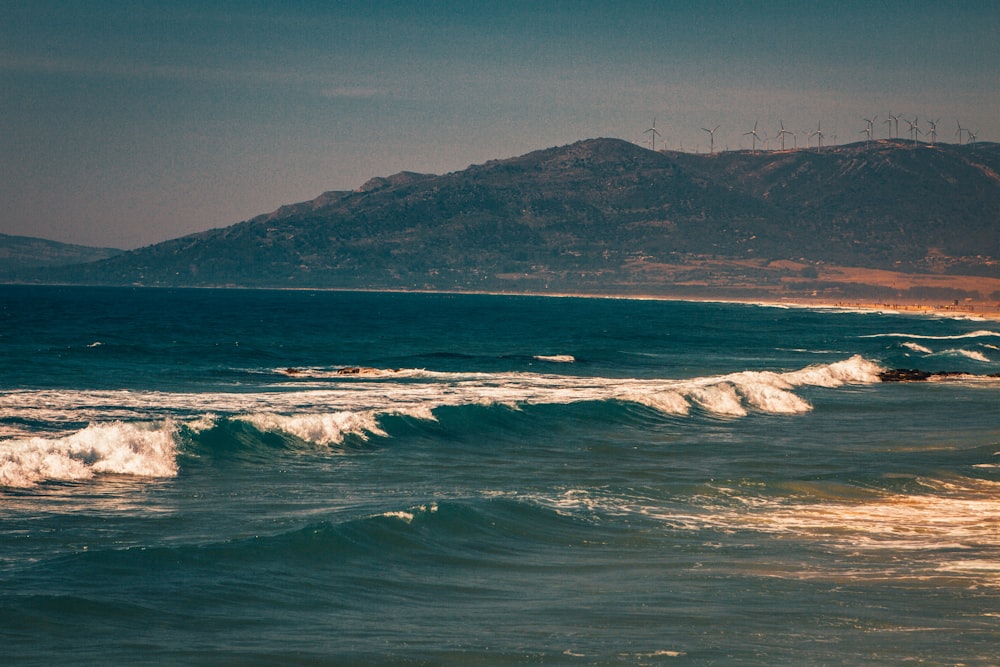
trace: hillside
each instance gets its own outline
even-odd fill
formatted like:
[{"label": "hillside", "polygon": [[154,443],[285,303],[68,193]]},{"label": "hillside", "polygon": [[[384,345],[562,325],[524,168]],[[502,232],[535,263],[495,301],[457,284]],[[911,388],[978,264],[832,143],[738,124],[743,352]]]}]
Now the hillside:
[{"label": "hillside", "polygon": [[68,244],[31,237],[0,234],[0,276],[30,268],[51,267],[94,262],[120,254],[121,250],[110,248],[99,248]]},{"label": "hillside", "polygon": [[107,284],[216,285],[398,289],[553,291],[604,293],[683,293],[702,290],[735,292],[840,290],[847,297],[854,279],[833,280],[831,271],[850,267],[922,275],[903,289],[920,288],[931,299],[965,295],[942,276],[980,276],[982,297],[1000,288],[1000,211],[1000,145],[979,143],[978,147],[886,141],[813,150],[702,155],[651,151],[617,139],[595,139],[488,163],[440,176],[407,172],[372,180],[354,192],[335,191],[238,224],[139,249],[86,267],[46,271],[45,280]]}]

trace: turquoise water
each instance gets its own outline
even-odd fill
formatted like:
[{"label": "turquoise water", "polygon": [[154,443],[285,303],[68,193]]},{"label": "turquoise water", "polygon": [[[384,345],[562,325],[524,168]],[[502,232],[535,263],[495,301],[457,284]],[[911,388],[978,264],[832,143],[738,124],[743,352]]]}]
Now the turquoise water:
[{"label": "turquoise water", "polygon": [[[995,322],[723,304],[588,299],[360,293],[0,287],[0,634],[5,664],[626,664],[771,665],[998,664],[1000,626],[1000,378],[1000,327]],[[936,382],[880,383],[879,370],[899,367],[966,373]]]}]

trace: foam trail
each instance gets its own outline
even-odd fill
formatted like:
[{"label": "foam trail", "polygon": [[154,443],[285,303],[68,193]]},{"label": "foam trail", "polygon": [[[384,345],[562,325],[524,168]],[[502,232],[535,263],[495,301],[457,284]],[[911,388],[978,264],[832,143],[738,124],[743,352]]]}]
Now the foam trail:
[{"label": "foam trail", "polygon": [[550,362],[553,363],[573,363],[577,360],[572,355],[562,354],[555,355],[535,355],[533,358],[537,360]]},{"label": "foam trail", "polygon": [[666,391],[645,393],[639,392],[624,392],[620,395],[621,400],[641,404],[666,414],[683,416],[689,414],[691,405],[683,395],[676,391]]},{"label": "foam trail", "polygon": [[911,342],[906,342],[901,345],[915,352],[926,354],[931,354],[932,350],[924,346],[917,343]]},{"label": "foam trail", "polygon": [[[816,365],[789,372],[747,371],[725,375],[679,379],[641,379],[586,377],[532,373],[457,373],[424,371],[410,373],[401,381],[351,379],[326,383],[319,388],[247,393],[173,394],[164,392],[36,390],[30,391],[0,391],[0,413],[22,423],[47,423],[52,430],[77,431],[82,423],[179,421],[196,432],[211,427],[218,416],[243,419],[263,430],[283,431],[307,441],[325,445],[340,443],[345,433],[381,434],[376,421],[382,415],[395,414],[431,420],[438,407],[472,405],[552,405],[599,401],[623,401],[639,403],[673,416],[687,414],[693,404],[713,413],[738,417],[752,409],[775,414],[796,414],[813,408],[794,391],[801,386],[838,387],[845,384],[868,384],[878,382],[881,367],[858,356],[833,363]],[[13,437],[32,437],[36,433],[20,433]],[[5,433],[21,428],[10,425]]]},{"label": "foam trail", "polygon": [[720,415],[740,417],[746,415],[747,411],[743,406],[733,386],[727,383],[720,383],[701,387],[697,387],[691,390],[689,394],[692,400],[704,409]]},{"label": "foam trail", "polygon": [[941,356],[961,356],[976,361],[987,363],[990,361],[982,352],[960,349],[948,349],[937,354]]},{"label": "foam trail", "polygon": [[740,394],[753,406],[765,412],[777,414],[793,414],[805,412],[811,409],[810,403],[787,390],[778,377],[776,382],[759,381],[742,383],[737,385]]},{"label": "foam trail", "polygon": [[329,414],[302,414],[286,416],[275,414],[256,414],[243,418],[261,431],[280,431],[319,445],[327,446],[343,442],[345,434],[352,433],[366,439],[369,434],[385,436],[385,432],[378,427],[376,415],[370,412],[358,413],[345,411]]},{"label": "foam trail", "polygon": [[955,340],[971,338],[988,337],[1000,337],[1000,332],[985,330],[978,330],[970,333],[951,335],[924,335],[905,333],[894,333],[872,334],[860,336],[862,338],[870,338],[893,337],[908,338],[930,340]]},{"label": "foam trail", "polygon": [[99,473],[131,475],[143,477],[172,477],[177,475],[175,431],[174,423],[146,424],[125,424],[116,422],[105,424],[95,424],[73,434],[59,438],[34,437],[0,443],[0,486],[17,487],[29,487],[46,480],[77,480],[88,479]]}]

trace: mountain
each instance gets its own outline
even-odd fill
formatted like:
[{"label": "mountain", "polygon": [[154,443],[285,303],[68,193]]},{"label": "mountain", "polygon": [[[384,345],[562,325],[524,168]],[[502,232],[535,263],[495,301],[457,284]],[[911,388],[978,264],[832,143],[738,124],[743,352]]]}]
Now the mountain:
[{"label": "mountain", "polygon": [[396,289],[562,291],[597,293],[679,293],[702,290],[737,292],[830,290],[831,280],[848,297],[850,284],[870,285],[845,269],[863,269],[925,276],[895,290],[918,288],[935,298],[964,295],[947,276],[979,276],[986,287],[1000,290],[1000,239],[1000,144],[953,145],[884,141],[810,150],[771,152],[744,151],[702,155],[650,150],[615,139],[592,139],[438,175],[407,172],[371,180],[356,191],[332,191],[241,223],[138,249],[88,266],[46,270],[47,281],[178,286],[211,285]]},{"label": "mountain", "polygon": [[38,238],[0,234],[0,276],[25,269],[40,267],[51,267],[94,262],[120,254],[122,250],[110,248],[99,248],[61,243]]}]

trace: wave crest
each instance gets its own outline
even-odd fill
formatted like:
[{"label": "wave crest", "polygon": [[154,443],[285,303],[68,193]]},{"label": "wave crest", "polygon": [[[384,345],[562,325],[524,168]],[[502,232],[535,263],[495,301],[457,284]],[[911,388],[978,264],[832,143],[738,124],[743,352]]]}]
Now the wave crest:
[{"label": "wave crest", "polygon": [[280,431],[297,437],[304,441],[326,446],[342,443],[346,434],[354,434],[366,439],[370,435],[386,436],[385,432],[379,428],[376,415],[370,412],[357,413],[346,411],[323,414],[300,414],[288,416],[270,413],[249,415],[243,419],[261,431]]},{"label": "wave crest", "polygon": [[114,422],[106,424],[95,424],[68,436],[57,438],[35,437],[4,442],[0,454],[0,486],[25,488],[49,480],[69,481],[88,479],[99,473],[129,475],[143,477],[172,477],[177,475],[176,450],[176,429],[173,423],[143,424]]}]

